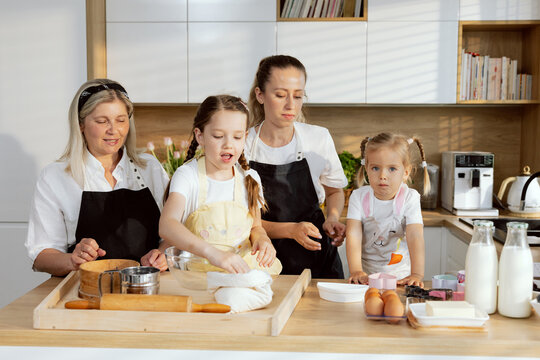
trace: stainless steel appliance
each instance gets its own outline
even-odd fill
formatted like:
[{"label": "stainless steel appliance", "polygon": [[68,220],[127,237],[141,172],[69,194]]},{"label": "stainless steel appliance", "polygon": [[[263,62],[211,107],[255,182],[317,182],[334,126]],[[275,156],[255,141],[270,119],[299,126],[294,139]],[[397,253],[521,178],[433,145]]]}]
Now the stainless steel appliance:
[{"label": "stainless steel appliance", "polygon": [[492,201],[494,170],[494,154],[485,152],[468,152],[448,151],[442,153],[442,166],[441,197],[442,207],[452,212],[457,215],[472,216],[498,216],[498,210],[493,208]]},{"label": "stainless steel appliance", "polygon": [[493,236],[495,240],[503,244],[506,239],[506,223],[513,221],[524,222],[528,224],[527,234],[527,238],[528,242],[531,247],[536,246],[540,246],[540,219],[529,219],[507,218],[459,218],[460,221],[472,227],[473,227],[473,221],[478,220],[488,220],[493,222],[495,229]]}]

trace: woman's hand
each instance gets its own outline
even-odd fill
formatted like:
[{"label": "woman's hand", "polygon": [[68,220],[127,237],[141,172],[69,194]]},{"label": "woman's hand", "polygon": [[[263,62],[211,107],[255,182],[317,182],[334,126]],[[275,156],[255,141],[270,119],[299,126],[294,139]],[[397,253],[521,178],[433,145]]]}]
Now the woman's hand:
[{"label": "woman's hand", "polygon": [[252,250],[251,254],[254,255],[258,252],[256,259],[261,267],[270,267],[274,263],[276,256],[276,251],[271,242],[270,238],[267,236],[260,236],[253,242],[252,246]]},{"label": "woman's hand", "polygon": [[152,249],[145,255],[141,258],[141,265],[144,266],[150,266],[154,267],[158,269],[162,272],[168,269],[168,267],[165,255],[160,250],[156,249]]},{"label": "woman's hand", "polygon": [[349,283],[354,284],[368,284],[368,274],[362,271],[359,271],[352,273],[348,280]]},{"label": "woman's hand", "polygon": [[329,237],[333,239],[332,245],[338,247],[342,245],[345,238],[345,234],[346,228],[345,224],[335,220],[327,219],[323,224],[323,228],[326,233]]},{"label": "woman's hand", "polygon": [[418,286],[422,288],[424,287],[424,284],[422,280],[424,278],[418,274],[412,274],[402,279],[397,281],[398,286],[399,285],[414,285]]},{"label": "woman's hand", "polygon": [[246,262],[237,254],[222,251],[210,245],[209,254],[206,258],[213,265],[219,267],[225,270],[230,273],[245,273],[250,271],[250,269]]},{"label": "woman's hand", "polygon": [[315,241],[310,238],[310,236],[316,238],[321,239],[322,237],[317,227],[309,222],[301,222],[297,223],[292,223],[292,227],[290,233],[290,237],[296,241],[302,246],[308,250],[314,251],[321,250],[321,246],[320,242]]},{"label": "woman's hand", "polygon": [[84,263],[95,260],[99,257],[105,256],[106,251],[100,248],[96,241],[91,238],[83,238],[75,247],[71,255],[70,259],[74,270],[78,270],[79,266]]}]

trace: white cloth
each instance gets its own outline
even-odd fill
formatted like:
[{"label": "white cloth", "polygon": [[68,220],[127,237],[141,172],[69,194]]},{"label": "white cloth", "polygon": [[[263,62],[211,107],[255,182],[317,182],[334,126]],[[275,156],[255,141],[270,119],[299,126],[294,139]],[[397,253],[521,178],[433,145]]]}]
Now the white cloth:
[{"label": "white cloth", "polygon": [[[410,258],[405,233],[406,225],[413,224],[423,224],[420,203],[420,195],[416,190],[410,189],[403,183],[394,199],[385,201],[377,199],[374,195],[373,190],[370,186],[364,186],[353,191],[350,197],[347,218],[362,221],[363,232],[362,251],[362,267],[367,274],[382,272],[394,275],[399,279],[410,275]],[[395,264],[388,265],[392,257],[392,253],[402,255],[402,260]]]},{"label": "white cloth", "polygon": [[303,154],[307,161],[310,169],[312,179],[318,198],[320,204],[324,203],[325,195],[323,185],[335,188],[344,188],[348,183],[338,157],[332,137],[327,129],[319,126],[296,122],[294,135],[292,141],[288,144],[282,147],[274,148],[267,145],[260,139],[253,151],[256,135],[255,128],[249,129],[245,147],[245,153],[246,159],[274,165],[281,165],[293,162],[297,160],[296,155],[297,137],[299,137]]},{"label": "white cloth", "polygon": [[[181,222],[184,223],[191,213],[199,208],[198,200],[199,188],[199,183],[197,167],[197,159],[193,159],[179,167],[174,174],[171,180],[170,193],[175,192],[182,194],[186,200],[185,210],[182,217]],[[208,190],[206,200],[206,204],[221,201],[233,201],[234,196],[234,176],[230,180],[220,181],[212,179],[207,176]],[[254,169],[250,174],[259,184],[260,194],[262,198],[262,187],[260,177]],[[242,188],[242,203],[248,208],[248,203],[247,192],[244,185]],[[238,172],[243,185],[245,177],[244,171],[237,163],[234,170]]]},{"label": "white cloth", "polygon": [[[68,247],[76,242],[75,234],[77,226],[83,190],[65,170],[67,162],[56,162],[46,166],[41,172],[36,185],[33,201],[30,212],[27,238],[25,245],[29,256],[33,262],[39,253],[46,248],[51,248],[66,252]],[[163,195],[168,184],[169,178],[159,162],[152,156],[148,154],[140,154],[147,162],[146,168],[138,168],[137,174],[130,173],[129,158],[124,150],[121,160],[113,171],[113,175],[117,182],[113,190],[104,176],[104,169],[100,162],[87,151],[86,155],[85,178],[85,190],[105,192],[120,189],[140,190],[141,186],[136,176],[142,176],[144,186],[149,188],[161,211],[163,203]]]},{"label": "white cloth", "polygon": [[207,272],[207,286],[208,290],[213,292],[217,303],[228,305],[231,307],[231,313],[243,312],[257,309],[265,307],[272,301],[273,293],[271,288],[272,280],[271,276],[264,271],[258,270],[251,270],[250,272],[241,274],[233,274],[217,272]]}]

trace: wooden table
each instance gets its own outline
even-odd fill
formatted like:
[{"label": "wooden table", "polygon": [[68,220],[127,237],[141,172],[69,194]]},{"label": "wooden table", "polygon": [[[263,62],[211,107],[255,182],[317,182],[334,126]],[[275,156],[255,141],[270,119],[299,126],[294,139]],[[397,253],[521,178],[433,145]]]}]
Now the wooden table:
[{"label": "wooden table", "polygon": [[486,356],[521,356],[540,357],[540,317],[534,313],[529,319],[509,319],[494,313],[487,324],[487,332],[471,332],[416,330],[403,321],[396,326],[377,321],[367,320],[364,316],[361,303],[334,303],[320,299],[316,286],[317,280],[313,280],[287,323],[280,336],[237,336],[233,334],[211,335],[135,332],[36,330],[32,328],[33,310],[48,293],[60,282],[61,278],[53,277],[25,295],[0,310],[0,346],[38,346],[124,348],[189,349],[220,350],[356,353],[417,354]]}]

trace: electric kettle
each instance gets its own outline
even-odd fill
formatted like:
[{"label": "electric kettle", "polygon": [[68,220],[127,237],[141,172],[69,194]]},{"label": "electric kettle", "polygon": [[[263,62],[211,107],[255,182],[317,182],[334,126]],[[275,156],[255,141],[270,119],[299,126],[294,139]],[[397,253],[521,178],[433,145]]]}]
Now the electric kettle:
[{"label": "electric kettle", "polygon": [[[506,178],[501,184],[498,194],[498,198],[501,199],[504,195],[507,185],[512,183],[507,197],[508,208],[512,212],[518,215],[540,217],[540,185],[535,177],[538,173],[534,174],[531,178],[530,167],[525,165],[522,172],[519,176]],[[525,187],[526,192],[524,200],[524,206],[522,206],[522,193]]]}]

